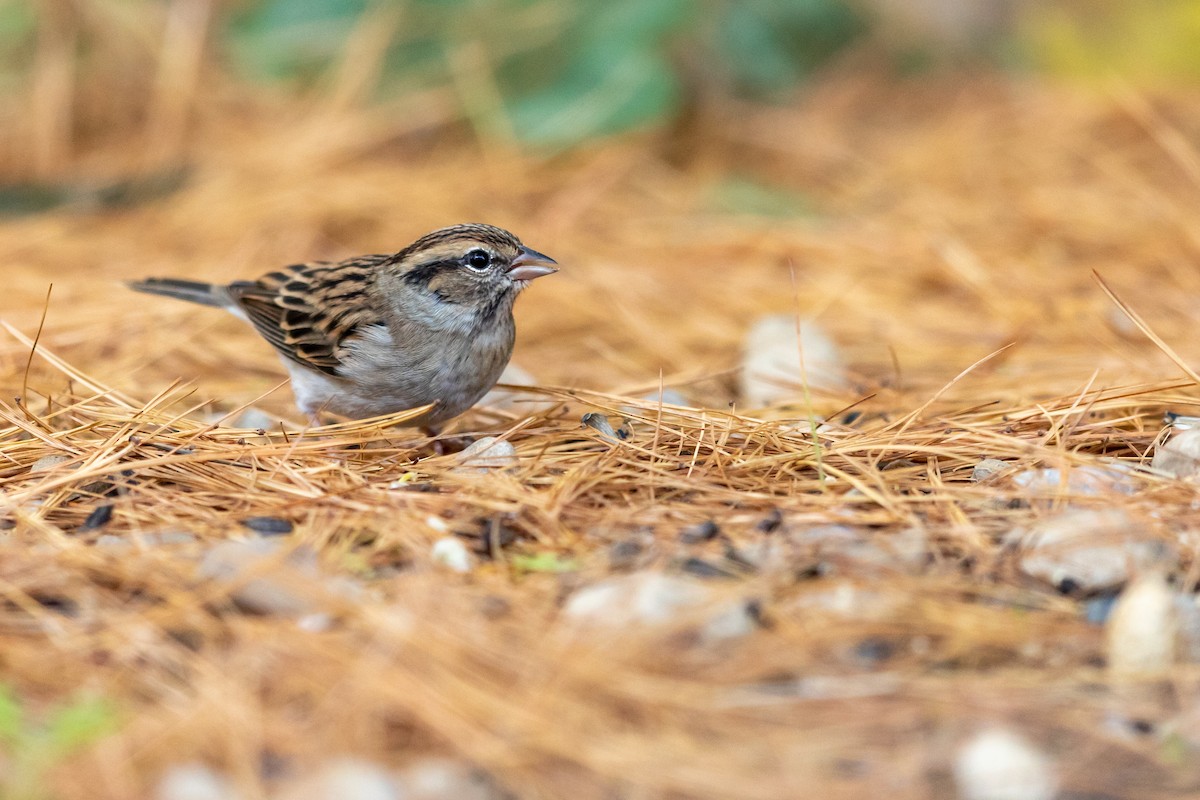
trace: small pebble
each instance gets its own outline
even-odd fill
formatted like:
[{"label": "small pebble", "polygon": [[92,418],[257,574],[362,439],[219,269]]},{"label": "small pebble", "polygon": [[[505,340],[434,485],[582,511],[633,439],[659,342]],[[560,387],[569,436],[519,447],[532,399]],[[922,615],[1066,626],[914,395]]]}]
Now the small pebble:
[{"label": "small pebble", "polygon": [[281,800],[403,800],[408,796],[388,772],[375,764],[355,759],[344,758],[328,762],[306,777],[295,780],[278,795]]},{"label": "small pebble", "polygon": [[1018,563],[1022,572],[1056,587],[1068,586],[1074,590],[1089,593],[1115,589],[1128,581],[1132,569],[1156,564],[1170,554],[1165,544],[1147,537],[1144,531],[1119,509],[1100,509],[1096,510],[1071,510],[1040,520],[1028,531],[1017,531],[1012,538],[1022,543],[1024,550]]},{"label": "small pebble", "polygon": [[34,462],[29,469],[29,473],[33,474],[48,471],[61,464],[69,460],[69,456],[59,455],[49,455],[41,458]]},{"label": "small pebble", "polygon": [[1190,428],[1176,433],[1172,438],[1157,448],[1151,462],[1151,467],[1179,478],[1188,478],[1200,472],[1200,428]]},{"label": "small pebble", "polygon": [[293,523],[288,520],[276,517],[264,516],[257,516],[243,519],[240,524],[251,530],[264,536],[277,536],[291,534],[294,529]]},{"label": "small pebble", "polygon": [[162,776],[155,790],[155,800],[237,800],[240,796],[234,789],[228,779],[206,766],[199,764],[184,764],[171,767]]},{"label": "small pebble", "polygon": [[514,446],[508,441],[493,437],[482,437],[457,454],[456,458],[462,466],[455,468],[454,472],[472,472],[485,473],[491,470],[518,466],[518,459]]},{"label": "small pebble", "polygon": [[1023,489],[1030,495],[1042,495],[1057,496],[1064,495],[1100,496],[1113,493],[1125,495],[1133,495],[1137,488],[1130,472],[1117,468],[1086,465],[1064,470],[1054,468],[1032,469],[1023,471],[1011,477],[1013,484]]},{"label": "small pebble", "polygon": [[441,758],[427,758],[408,767],[397,774],[397,781],[406,800],[502,800],[505,796],[484,773],[460,762]]},{"label": "small pebble", "polygon": [[432,560],[441,565],[455,572],[466,573],[471,571],[474,559],[467,547],[458,536],[448,536],[439,539],[433,544],[430,554]]},{"label": "small pebble", "polygon": [[973,482],[982,482],[1003,471],[1009,468],[1011,464],[1002,460],[991,458],[986,458],[974,466],[971,478]]},{"label": "small pebble", "polygon": [[1162,675],[1175,661],[1177,635],[1179,627],[1174,594],[1169,588],[1163,575],[1157,572],[1148,572],[1132,582],[1119,596],[1106,626],[1106,647],[1108,669],[1117,678],[1142,678]]},{"label": "small pebble", "polygon": [[848,384],[842,359],[833,341],[814,321],[801,320],[798,333],[796,318],[791,314],[762,317],[748,333],[744,343],[740,395],[742,403],[752,408],[759,408],[781,401],[800,399],[803,395],[803,384],[820,389],[842,389]]},{"label": "small pebble", "polygon": [[977,734],[959,750],[954,767],[955,776],[961,800],[1052,800],[1057,793],[1058,781],[1051,760],[1023,737],[1007,729],[994,728]]},{"label": "small pebble", "polygon": [[310,551],[297,551],[284,559],[281,540],[260,538],[246,541],[230,540],[220,542],[211,547],[203,557],[197,571],[201,578],[232,584],[231,599],[240,607],[249,612],[267,615],[298,616],[318,611],[314,579],[318,576],[315,557]]},{"label": "small pebble", "polygon": [[703,609],[708,609],[701,617],[700,637],[702,641],[708,643],[742,636],[758,628],[757,615],[746,601],[718,602],[718,595],[705,584],[656,571],[646,570],[606,579],[578,590],[569,597],[562,610],[564,617],[582,624],[620,628],[641,625],[659,625],[672,622],[687,614],[694,614]]}]

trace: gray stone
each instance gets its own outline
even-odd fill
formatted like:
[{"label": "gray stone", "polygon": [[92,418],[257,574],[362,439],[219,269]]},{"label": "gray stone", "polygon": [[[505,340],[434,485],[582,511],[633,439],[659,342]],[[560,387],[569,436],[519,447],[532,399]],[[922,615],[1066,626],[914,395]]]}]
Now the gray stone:
[{"label": "gray stone", "polygon": [[372,763],[355,759],[343,758],[327,762],[312,773],[291,783],[278,796],[280,800],[405,800],[408,796],[388,771]]},{"label": "gray stone", "polygon": [[500,800],[506,796],[483,772],[455,760],[440,758],[427,758],[409,766],[397,773],[397,782],[408,800]]},{"label": "gray stone", "polygon": [[227,778],[204,765],[198,764],[184,764],[171,767],[162,776],[156,788],[154,796],[156,800],[237,800],[242,796],[236,792]]},{"label": "gray stone", "polygon": [[1151,462],[1151,467],[1178,478],[1189,478],[1200,472],[1200,428],[1192,428],[1178,432],[1165,443],[1157,448]]},{"label": "gray stone", "polygon": [[795,316],[784,314],[761,318],[750,330],[744,342],[740,392],[741,402],[751,408],[759,408],[781,401],[802,399],[804,384],[817,389],[835,390],[844,388],[848,384],[842,359],[832,339],[812,320],[802,320],[798,328]]},{"label": "gray stone", "polygon": [[55,454],[42,457],[33,463],[28,472],[32,474],[49,471],[61,464],[69,460],[69,456]]},{"label": "gray stone", "polygon": [[1023,489],[1030,495],[1056,496],[1064,494],[1088,496],[1099,496],[1113,493],[1131,496],[1136,490],[1133,475],[1128,471],[1115,467],[1084,465],[1065,470],[1050,468],[1025,470],[1011,477],[1013,484]]},{"label": "gray stone", "polygon": [[563,606],[563,616],[577,623],[606,627],[628,627],[665,625],[689,616],[699,621],[701,640],[708,643],[744,636],[754,630],[757,625],[751,605],[744,601],[730,601],[705,584],[656,571],[647,570],[609,578],[576,591]]},{"label": "gray stone", "polygon": [[249,540],[227,540],[213,545],[203,557],[198,568],[198,576],[231,586],[230,598],[240,607],[253,613],[284,616],[300,616],[318,611],[325,594],[320,585],[315,554],[304,549],[287,554],[282,541],[274,539],[253,539]]},{"label": "gray stone", "polygon": [[971,479],[975,482],[982,482],[987,480],[993,476],[1004,471],[1012,466],[1009,462],[992,458],[986,458],[976,464],[972,471]]},{"label": "gray stone", "polygon": [[1144,531],[1118,509],[1099,510],[1072,510],[1041,520],[1030,530],[1016,532],[1013,538],[1021,544],[1020,569],[1026,574],[1055,586],[1062,586],[1066,581],[1080,589],[1092,592],[1115,588],[1127,582],[1134,570],[1158,563],[1170,554],[1164,543],[1146,537]]},{"label": "gray stone", "polygon": [[765,536],[739,548],[738,555],[764,573],[816,569],[824,573],[841,569],[850,572],[864,569],[910,571],[925,565],[928,547],[926,534],[920,528],[910,528],[896,532],[876,531],[841,525],[818,525],[805,528],[789,527],[784,531]]},{"label": "gray stone", "polygon": [[454,469],[455,472],[470,473],[468,472],[485,473],[492,470],[509,468],[517,466],[518,460],[514,446],[508,441],[493,437],[482,437],[456,455],[461,466]]}]

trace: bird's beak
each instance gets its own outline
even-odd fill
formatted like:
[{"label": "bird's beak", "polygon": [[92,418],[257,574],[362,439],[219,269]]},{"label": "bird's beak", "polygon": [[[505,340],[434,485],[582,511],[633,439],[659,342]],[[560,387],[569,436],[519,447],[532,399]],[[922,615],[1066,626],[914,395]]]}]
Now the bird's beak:
[{"label": "bird's beak", "polygon": [[556,261],[550,257],[526,247],[522,247],[520,254],[515,258],[506,273],[509,278],[514,281],[528,281],[557,272]]}]

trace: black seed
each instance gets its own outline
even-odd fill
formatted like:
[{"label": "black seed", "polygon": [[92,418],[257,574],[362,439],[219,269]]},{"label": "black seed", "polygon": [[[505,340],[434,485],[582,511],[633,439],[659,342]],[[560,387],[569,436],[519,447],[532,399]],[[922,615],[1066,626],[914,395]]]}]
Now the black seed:
[{"label": "black seed", "polygon": [[1068,577],[1062,579],[1055,588],[1056,588],[1058,592],[1064,595],[1072,595],[1078,592],[1082,587],[1077,581]]},{"label": "black seed", "polygon": [[294,528],[292,522],[281,518],[261,516],[247,518],[241,521],[242,525],[264,536],[274,536],[290,534]]},{"label": "black seed", "polygon": [[605,415],[595,412],[589,412],[581,417],[581,422],[584,426],[589,427],[595,430],[603,436],[612,439],[621,439],[620,435],[614,430],[609,420]]},{"label": "black seed", "polygon": [[687,559],[681,563],[680,568],[683,572],[697,577],[708,578],[732,578],[737,577],[736,573],[701,559],[692,557]]},{"label": "black seed", "polygon": [[34,596],[35,601],[42,607],[61,614],[68,617],[76,616],[78,612],[78,603],[74,600],[70,598],[59,596]]},{"label": "black seed", "polygon": [[777,530],[782,523],[783,519],[782,513],[778,508],[774,508],[769,512],[767,516],[758,523],[756,527],[758,531],[765,533],[771,533]]},{"label": "black seed", "polygon": [[114,507],[111,503],[96,508],[90,513],[83,523],[80,529],[86,531],[98,529],[105,526],[111,521]]},{"label": "black seed", "polygon": [[869,664],[878,664],[891,658],[895,651],[895,646],[889,641],[879,638],[867,638],[855,645],[854,651],[856,658]]},{"label": "black seed", "polygon": [[713,520],[708,520],[685,529],[680,534],[680,541],[686,544],[694,544],[712,540],[720,534],[720,527]]}]

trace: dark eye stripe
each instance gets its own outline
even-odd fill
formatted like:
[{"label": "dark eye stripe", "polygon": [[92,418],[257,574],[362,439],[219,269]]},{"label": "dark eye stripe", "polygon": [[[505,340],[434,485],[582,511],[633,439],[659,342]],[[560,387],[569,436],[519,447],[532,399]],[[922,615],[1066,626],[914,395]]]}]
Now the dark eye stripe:
[{"label": "dark eye stripe", "polygon": [[404,276],[405,283],[415,286],[427,286],[434,277],[443,272],[455,270],[460,268],[460,262],[453,260],[441,260],[413,266]]}]

